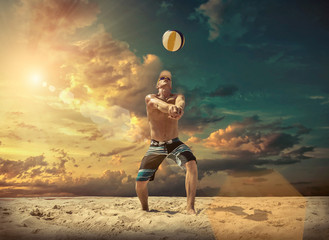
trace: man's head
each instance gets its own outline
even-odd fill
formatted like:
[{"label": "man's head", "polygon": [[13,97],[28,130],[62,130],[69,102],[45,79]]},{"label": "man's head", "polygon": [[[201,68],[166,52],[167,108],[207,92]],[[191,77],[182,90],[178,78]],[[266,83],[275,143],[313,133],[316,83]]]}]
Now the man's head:
[{"label": "man's head", "polygon": [[170,72],[171,71],[165,70],[163,70],[160,74],[158,79],[156,87],[159,88],[168,84],[169,84],[170,89],[172,89],[172,76]]}]

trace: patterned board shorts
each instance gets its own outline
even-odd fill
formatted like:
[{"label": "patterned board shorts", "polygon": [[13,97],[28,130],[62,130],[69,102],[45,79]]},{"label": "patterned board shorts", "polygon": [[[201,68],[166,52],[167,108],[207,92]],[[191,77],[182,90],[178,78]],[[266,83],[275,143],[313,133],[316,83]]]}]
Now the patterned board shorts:
[{"label": "patterned board shorts", "polygon": [[168,158],[174,160],[181,168],[185,170],[185,163],[192,160],[196,160],[195,156],[194,156],[189,147],[179,140],[179,138],[177,138],[164,142],[160,142],[155,140],[151,140],[151,144],[147,152],[143,158],[137,176],[136,181],[146,181],[148,180],[153,181],[157,170],[160,165],[164,159]]}]

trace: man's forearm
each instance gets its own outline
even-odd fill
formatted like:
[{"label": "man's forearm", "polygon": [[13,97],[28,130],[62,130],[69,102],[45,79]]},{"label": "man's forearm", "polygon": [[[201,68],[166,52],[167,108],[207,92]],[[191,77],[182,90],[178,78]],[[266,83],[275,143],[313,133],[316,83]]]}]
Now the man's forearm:
[{"label": "man's forearm", "polygon": [[179,102],[175,104],[178,108],[184,109],[185,105],[185,102]]},{"label": "man's forearm", "polygon": [[176,104],[175,104],[177,107],[182,109],[183,110],[185,106],[185,100],[183,96],[179,96],[176,101]]},{"label": "man's forearm", "polygon": [[155,98],[152,98],[150,101],[150,105],[151,103],[153,107],[159,110],[164,113],[168,113],[169,111],[170,106],[174,105],[173,104],[169,104],[163,101],[159,100]]}]

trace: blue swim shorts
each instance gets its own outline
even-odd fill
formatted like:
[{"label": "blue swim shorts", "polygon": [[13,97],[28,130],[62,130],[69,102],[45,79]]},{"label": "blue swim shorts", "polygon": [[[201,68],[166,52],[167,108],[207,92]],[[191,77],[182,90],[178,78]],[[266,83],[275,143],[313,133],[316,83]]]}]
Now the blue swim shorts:
[{"label": "blue swim shorts", "polygon": [[151,140],[150,146],[147,152],[143,158],[137,176],[136,181],[146,181],[148,180],[153,181],[157,170],[160,165],[164,159],[169,158],[175,161],[177,164],[179,166],[185,170],[185,163],[192,160],[196,160],[196,158],[189,147],[179,140],[179,138],[177,138],[164,142],[160,142],[155,140]]}]

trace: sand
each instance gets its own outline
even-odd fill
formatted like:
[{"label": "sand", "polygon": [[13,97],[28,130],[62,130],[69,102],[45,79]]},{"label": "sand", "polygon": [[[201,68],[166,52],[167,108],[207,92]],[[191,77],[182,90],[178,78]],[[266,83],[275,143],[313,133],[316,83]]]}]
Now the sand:
[{"label": "sand", "polygon": [[185,210],[186,204],[186,197],[149,197],[150,212],[141,211],[138,198],[102,197],[47,198],[0,198],[0,239],[90,239],[153,239],[243,239],[318,239],[329,239],[329,197],[197,197],[196,202],[197,215],[187,215]]}]

